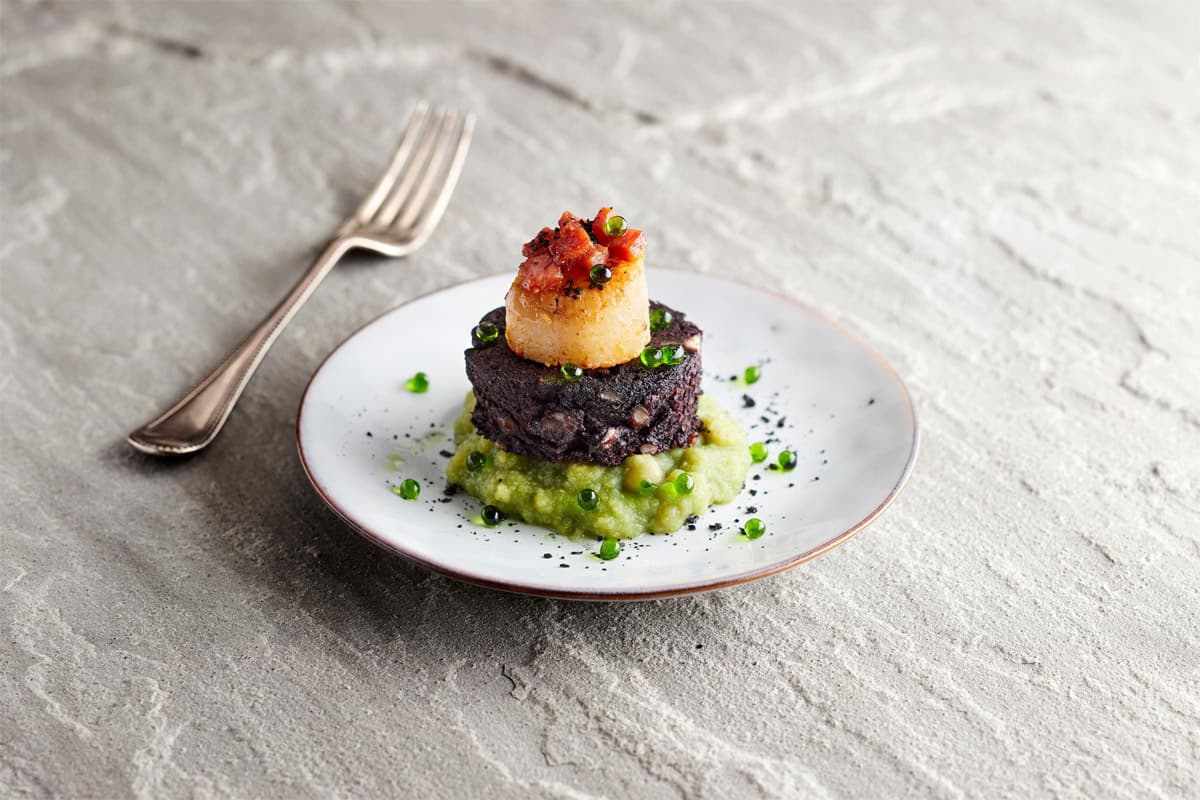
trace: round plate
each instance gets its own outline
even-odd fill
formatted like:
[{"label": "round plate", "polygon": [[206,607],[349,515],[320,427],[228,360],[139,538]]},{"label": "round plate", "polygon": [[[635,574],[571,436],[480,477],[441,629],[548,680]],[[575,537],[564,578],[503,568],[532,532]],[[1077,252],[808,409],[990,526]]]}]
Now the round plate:
[{"label": "round plate", "polygon": [[[651,296],[684,312],[703,329],[704,389],[744,423],[752,441],[767,441],[772,457],[752,467],[745,489],[732,504],[716,507],[674,535],[645,535],[624,543],[618,559],[601,561],[597,541],[574,541],[522,522],[487,528],[477,523],[480,503],[464,493],[447,494],[444,470],[452,445],[452,426],[468,390],[463,355],[479,317],[502,303],[512,275],[485,278],[431,294],[382,315],[339,345],[316,371],[302,398],[297,423],[300,458],[317,493],[351,526],[381,546],[433,571],[482,586],[554,597],[605,600],[646,599],[716,589],[771,575],[810,559],[845,541],[874,520],[897,495],[912,468],[918,447],[918,430],[912,401],[902,381],[880,357],[840,327],[803,306],[755,288],[698,274],[655,270],[649,273]],[[407,477],[420,481],[421,497],[408,502],[391,490]],[[740,533],[741,525],[752,516],[765,521],[767,533],[753,542]],[[769,468],[784,447],[796,451],[799,464],[790,472]],[[405,381],[419,370],[429,375],[427,394],[406,391]],[[761,379],[750,386],[733,378],[751,364],[761,364]]]}]

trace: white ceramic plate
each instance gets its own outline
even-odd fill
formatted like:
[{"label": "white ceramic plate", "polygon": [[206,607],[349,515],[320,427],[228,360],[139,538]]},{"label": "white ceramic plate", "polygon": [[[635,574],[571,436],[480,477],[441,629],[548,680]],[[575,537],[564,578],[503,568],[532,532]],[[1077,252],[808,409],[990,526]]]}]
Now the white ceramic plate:
[{"label": "white ceramic plate", "polygon": [[[625,543],[620,557],[608,562],[596,558],[597,542],[574,541],[519,522],[489,528],[473,523],[481,504],[464,493],[444,496],[446,455],[453,448],[452,425],[468,389],[463,356],[473,327],[485,312],[501,304],[512,275],[486,278],[434,293],[388,312],[359,330],[331,353],[312,378],[302,398],[297,426],[301,461],[317,492],[349,525],[383,547],[441,574],[488,587],[563,598],[618,600],[655,598],[719,588],[770,575],[808,560],[849,539],[876,518],[898,494],[912,467],[919,442],[913,403],[902,381],[877,354],[832,322],[789,300],[754,288],[698,274],[654,270],[648,273],[652,297],[684,312],[703,328],[704,389],[746,424],[752,441],[768,440],[772,458],[753,467],[745,488],[733,504],[716,507],[689,528],[667,536],[646,535]],[[790,473],[766,468],[785,446],[797,452],[800,464]],[[409,476],[421,484],[420,498],[407,502],[390,489]],[[765,521],[768,533],[753,542],[740,533],[740,525],[752,516]],[[751,364],[762,364],[762,378],[750,387],[730,379]],[[404,382],[419,370],[430,376],[427,394],[406,391]]]}]

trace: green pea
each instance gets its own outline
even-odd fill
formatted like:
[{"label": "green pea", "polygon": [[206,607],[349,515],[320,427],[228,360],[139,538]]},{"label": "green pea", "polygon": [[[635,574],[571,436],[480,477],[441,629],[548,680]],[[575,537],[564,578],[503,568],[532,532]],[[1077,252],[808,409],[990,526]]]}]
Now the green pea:
[{"label": "green pea", "polygon": [[621,548],[620,540],[613,538],[605,538],[601,544],[598,554],[601,559],[606,560],[611,560],[616,558],[620,554]]},{"label": "green pea", "polygon": [[662,364],[668,366],[674,366],[683,362],[686,357],[686,352],[683,346],[679,344],[671,344],[662,348],[663,357],[662,358]]},{"label": "green pea", "polygon": [[761,369],[757,366],[753,365],[746,368],[744,372],[744,379],[747,384],[753,384],[759,381],[761,377]]},{"label": "green pea", "polygon": [[493,342],[499,337],[499,329],[495,324],[488,322],[482,322],[474,329],[473,334],[475,339],[484,344]]},{"label": "green pea", "polygon": [[599,496],[597,492],[589,488],[585,488],[579,492],[577,498],[579,506],[586,511],[591,511],[597,508],[599,500]]},{"label": "green pea", "polygon": [[664,308],[655,308],[650,314],[649,318],[650,328],[655,331],[667,328],[673,323],[673,316],[671,312]]},{"label": "green pea", "polygon": [[608,283],[612,277],[612,270],[603,264],[598,264],[591,267],[589,274],[590,279],[593,285],[600,286]]},{"label": "green pea", "polygon": [[421,394],[427,392],[429,384],[428,376],[423,372],[417,372],[405,382],[407,390],[413,393]]},{"label": "green pea", "polygon": [[492,505],[485,505],[481,512],[481,517],[484,523],[488,527],[495,527],[506,518],[504,513]]},{"label": "green pea", "polygon": [[675,479],[673,483],[678,494],[685,495],[691,494],[695,486],[695,481],[689,473],[681,472]]},{"label": "green pea", "polygon": [[392,487],[393,492],[406,500],[413,500],[417,499],[420,493],[420,485],[416,480],[409,478],[404,480],[398,485]]},{"label": "green pea", "polygon": [[604,224],[604,230],[607,235],[611,237],[617,237],[622,235],[627,229],[627,225],[626,220],[621,216],[615,215],[609,217]]},{"label": "green pea", "polygon": [[580,379],[584,374],[584,370],[581,368],[573,364],[565,364],[560,367],[560,373],[565,380],[570,381],[575,381]]},{"label": "green pea", "polygon": [[763,536],[766,531],[766,527],[760,518],[750,518],[743,526],[743,531],[749,539],[754,540]]},{"label": "green pea", "polygon": [[798,462],[797,456],[795,452],[790,450],[785,450],[780,452],[778,459],[778,463],[781,469],[785,471],[791,471],[797,466]]},{"label": "green pea", "polygon": [[488,459],[486,455],[479,451],[473,451],[467,455],[466,460],[467,469],[471,472],[477,472],[482,470],[487,464]]},{"label": "green pea", "polygon": [[656,368],[662,364],[663,356],[663,351],[659,348],[651,346],[644,349],[638,358],[644,367],[651,368]]}]

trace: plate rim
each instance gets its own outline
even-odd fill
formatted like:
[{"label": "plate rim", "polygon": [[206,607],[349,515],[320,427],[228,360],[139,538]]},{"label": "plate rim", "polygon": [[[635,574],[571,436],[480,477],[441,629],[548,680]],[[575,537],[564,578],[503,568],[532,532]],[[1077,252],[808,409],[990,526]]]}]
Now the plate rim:
[{"label": "plate rim", "polygon": [[739,279],[699,272],[656,267],[655,273],[672,273],[679,276],[702,276],[710,280],[732,284],[787,303],[839,332],[880,365],[898,386],[908,409],[913,431],[908,457],[894,485],[880,504],[859,521],[821,544],[776,563],[718,580],[692,582],[650,590],[577,591],[566,589],[557,590],[498,580],[460,571],[451,566],[433,562],[409,551],[356,521],[332,499],[310,469],[301,434],[303,416],[310,389],[325,366],[348,342],[384,318],[414,303],[476,283],[507,275],[508,271],[469,278],[407,300],[380,313],[351,332],[328,352],[310,376],[300,397],[295,424],[296,447],[304,474],[319,497],[347,526],[380,548],[434,573],[483,588],[548,598],[584,601],[625,601],[662,599],[724,589],[772,576],[812,560],[845,543],[876,521],[900,494],[913,472],[920,448],[921,430],[912,395],[903,379],[887,360],[850,329],[825,313],[787,294],[770,290]]}]

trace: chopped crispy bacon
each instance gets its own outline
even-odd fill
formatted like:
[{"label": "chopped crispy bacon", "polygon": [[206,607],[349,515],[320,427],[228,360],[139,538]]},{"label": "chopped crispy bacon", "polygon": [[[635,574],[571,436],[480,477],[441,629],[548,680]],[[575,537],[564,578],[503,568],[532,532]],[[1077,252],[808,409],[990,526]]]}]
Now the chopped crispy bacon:
[{"label": "chopped crispy bacon", "polygon": [[612,268],[614,264],[618,264],[631,261],[643,253],[645,245],[644,238],[640,230],[627,229],[625,233],[611,241],[608,246],[608,265]]},{"label": "chopped crispy bacon", "polygon": [[549,244],[549,252],[555,263],[559,265],[566,279],[581,284],[587,280],[589,271],[593,265],[604,262],[606,255],[603,248],[593,242],[579,219],[565,215],[560,221],[556,237]]},{"label": "chopped crispy bacon", "polygon": [[591,228],[592,234],[595,239],[603,244],[607,245],[610,238],[605,231],[605,224],[611,215],[611,207],[605,207],[600,209],[596,216],[591,223]]},{"label": "chopped crispy bacon", "polygon": [[639,230],[628,229],[620,237],[610,237],[605,233],[604,224],[611,212],[611,208],[602,208],[590,223],[568,212],[562,214],[555,229],[543,228],[535,238],[524,245],[522,251],[526,259],[520,266],[519,273],[520,285],[524,290],[534,292],[567,292],[573,288],[580,289],[589,286],[589,272],[594,265],[603,264],[615,272],[624,264],[636,259],[644,251],[644,238]]},{"label": "chopped crispy bacon", "polygon": [[559,291],[565,284],[565,279],[561,268],[556,264],[548,251],[544,250],[533,254],[521,265],[520,272],[521,285],[524,290],[538,293]]}]

